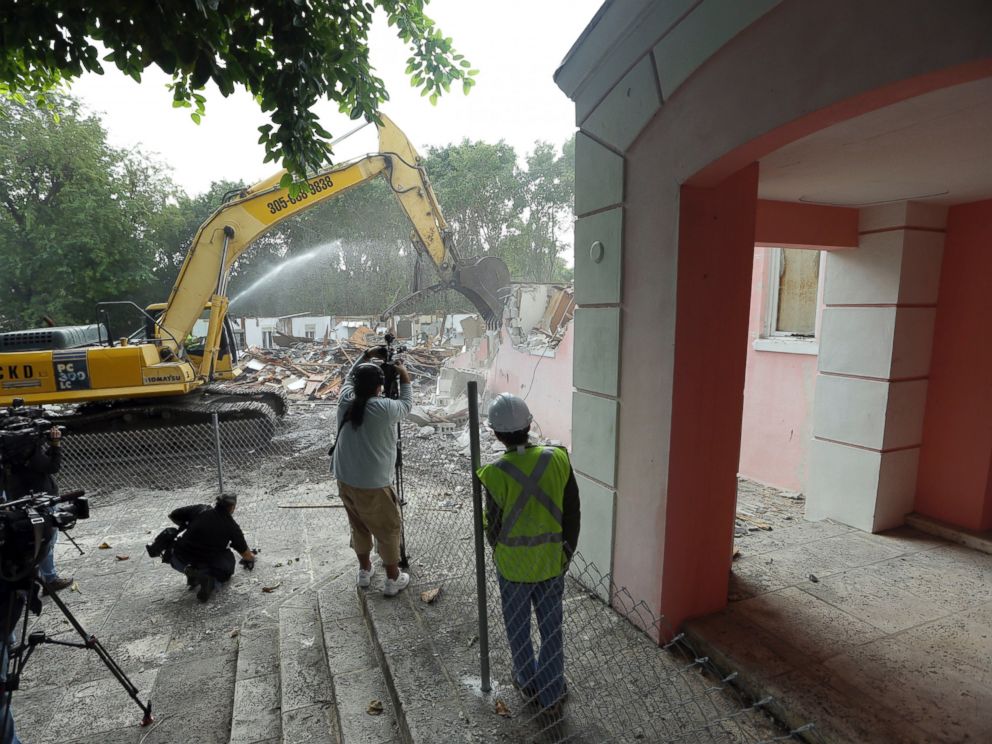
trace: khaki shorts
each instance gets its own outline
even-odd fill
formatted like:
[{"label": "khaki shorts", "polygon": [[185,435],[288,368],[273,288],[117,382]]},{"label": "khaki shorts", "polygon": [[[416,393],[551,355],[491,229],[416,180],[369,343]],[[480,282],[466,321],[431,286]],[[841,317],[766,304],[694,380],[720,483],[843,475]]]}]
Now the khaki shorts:
[{"label": "khaki shorts", "polygon": [[378,543],[378,551],[382,561],[386,566],[398,564],[400,557],[400,545],[402,529],[401,515],[392,486],[372,489],[356,488],[340,481],[337,481],[339,494],[347,512],[351,529],[351,544],[357,555],[363,555],[371,553],[373,546],[373,536]]}]

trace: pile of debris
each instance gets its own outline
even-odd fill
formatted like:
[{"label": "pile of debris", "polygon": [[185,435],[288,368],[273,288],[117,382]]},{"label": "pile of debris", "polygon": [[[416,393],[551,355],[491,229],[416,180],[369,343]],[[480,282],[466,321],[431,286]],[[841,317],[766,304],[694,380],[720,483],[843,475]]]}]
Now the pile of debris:
[{"label": "pile of debris", "polygon": [[[574,316],[575,310],[574,292],[571,286],[532,284],[518,284],[508,312],[510,337],[516,347],[533,351],[544,351],[556,348],[563,338]],[[537,315],[533,315],[535,306],[539,310]]]},{"label": "pile of debris", "polygon": [[[365,350],[383,344],[383,338],[371,332],[362,334],[356,333],[347,341],[326,340],[297,342],[288,348],[273,349],[249,348],[242,360],[243,373],[232,384],[278,384],[285,388],[292,400],[335,400],[348,372]],[[433,387],[445,360],[458,351],[444,347],[417,346],[407,347],[400,355],[415,384]]]}]

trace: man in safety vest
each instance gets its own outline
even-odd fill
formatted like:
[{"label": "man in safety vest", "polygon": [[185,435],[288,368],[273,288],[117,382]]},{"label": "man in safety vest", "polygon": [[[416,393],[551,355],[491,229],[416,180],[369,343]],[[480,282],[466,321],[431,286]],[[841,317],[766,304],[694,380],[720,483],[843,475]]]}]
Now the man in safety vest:
[{"label": "man in safety vest", "polygon": [[[564,576],[578,540],[580,524],[580,502],[576,481],[565,448],[530,445],[528,437],[532,417],[524,400],[504,392],[493,401],[489,409],[489,423],[498,440],[508,448],[497,462],[480,468],[478,475],[487,492],[486,531],[498,572],[503,615],[513,660],[514,684],[530,702],[538,703],[546,717],[556,723],[561,717],[561,707],[567,692],[564,677],[563,599]],[[530,628],[532,608],[536,617],[542,645],[536,658],[532,644]]]}]

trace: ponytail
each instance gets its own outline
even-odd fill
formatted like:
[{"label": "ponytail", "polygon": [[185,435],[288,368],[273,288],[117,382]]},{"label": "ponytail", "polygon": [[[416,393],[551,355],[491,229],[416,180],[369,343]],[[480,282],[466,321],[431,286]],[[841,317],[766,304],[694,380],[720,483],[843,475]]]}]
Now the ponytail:
[{"label": "ponytail", "polygon": [[345,416],[345,421],[350,421],[352,425],[356,430],[362,424],[364,415],[365,408],[370,396],[359,396],[357,395]]},{"label": "ponytail", "polygon": [[354,374],[355,398],[345,417],[345,421],[350,421],[355,429],[362,425],[366,405],[369,399],[377,395],[378,391],[384,380],[383,372],[376,364],[364,363],[357,366]]}]

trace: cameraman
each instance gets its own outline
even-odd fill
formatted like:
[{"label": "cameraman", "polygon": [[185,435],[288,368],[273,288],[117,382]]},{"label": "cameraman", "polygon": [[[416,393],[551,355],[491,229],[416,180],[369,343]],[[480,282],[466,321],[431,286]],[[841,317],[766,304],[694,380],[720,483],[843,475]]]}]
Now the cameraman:
[{"label": "cameraman", "polygon": [[[47,443],[39,437],[31,449],[20,461],[8,462],[3,469],[2,488],[5,500],[10,501],[20,499],[34,493],[58,494],[58,488],[53,475],[59,472],[62,460],[61,439],[61,429],[57,426],[52,426],[47,433]],[[39,574],[47,592],[58,592],[72,585],[74,581],[73,577],[59,578],[54,563],[54,552],[58,536],[56,531],[45,556],[39,564]]]},{"label": "cameraman", "polygon": [[351,543],[359,563],[357,582],[359,587],[368,588],[375,570],[370,559],[374,536],[378,543],[378,550],[386,571],[383,594],[393,597],[408,586],[411,577],[399,570],[402,518],[392,484],[397,454],[398,424],[412,409],[412,389],[410,375],[399,360],[390,361],[400,380],[399,399],[381,397],[385,380],[383,368],[368,361],[375,356],[387,362],[389,353],[385,346],[364,352],[349,374],[340,393],[337,414],[338,434],[333,456],[332,471],[338,482],[339,494],[347,513],[351,530]]},{"label": "cameraman", "polygon": [[172,550],[171,565],[187,577],[187,586],[191,590],[199,586],[197,597],[202,602],[207,602],[218,582],[223,583],[230,579],[235,569],[235,560],[230,548],[241,555],[241,562],[249,571],[254,567],[255,553],[249,550],[244,534],[233,516],[238,501],[235,494],[224,494],[218,497],[213,507],[201,504],[177,508],[168,517],[184,532],[176,541]]}]

